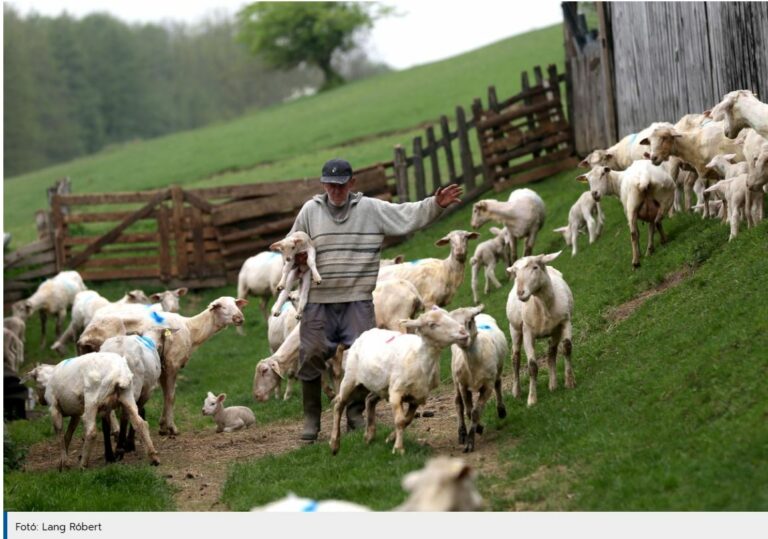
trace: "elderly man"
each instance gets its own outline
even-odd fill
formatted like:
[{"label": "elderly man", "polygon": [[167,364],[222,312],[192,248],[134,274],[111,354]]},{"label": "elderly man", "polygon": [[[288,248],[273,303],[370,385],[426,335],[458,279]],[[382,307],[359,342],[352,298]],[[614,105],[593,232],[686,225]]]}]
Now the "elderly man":
[{"label": "elderly man", "polygon": [[[321,375],[326,366],[326,360],[333,355],[338,345],[349,347],[361,333],[376,326],[372,297],[378,274],[381,246],[385,236],[405,235],[431,223],[450,205],[459,201],[462,191],[461,186],[453,185],[438,189],[435,195],[420,202],[395,204],[353,192],[356,181],[350,163],[341,159],[332,159],[323,165],[321,181],[326,194],[317,195],[303,205],[290,232],[304,231],[311,237],[317,253],[316,264],[323,281],[320,285],[312,285],[300,325],[300,344],[298,377],[302,382],[304,425],[301,440],[311,442],[317,439],[320,428],[321,404]],[[362,412],[364,395],[359,395],[347,406],[347,422],[350,429],[364,427]]]}]

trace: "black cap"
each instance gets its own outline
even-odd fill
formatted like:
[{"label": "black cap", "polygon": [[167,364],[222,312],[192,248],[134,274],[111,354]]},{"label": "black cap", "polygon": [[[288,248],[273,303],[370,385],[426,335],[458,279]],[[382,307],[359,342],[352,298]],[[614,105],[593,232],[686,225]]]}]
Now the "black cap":
[{"label": "black cap", "polygon": [[322,169],[321,183],[347,184],[352,175],[352,169],[350,164],[348,161],[341,159],[331,159],[325,163]]}]

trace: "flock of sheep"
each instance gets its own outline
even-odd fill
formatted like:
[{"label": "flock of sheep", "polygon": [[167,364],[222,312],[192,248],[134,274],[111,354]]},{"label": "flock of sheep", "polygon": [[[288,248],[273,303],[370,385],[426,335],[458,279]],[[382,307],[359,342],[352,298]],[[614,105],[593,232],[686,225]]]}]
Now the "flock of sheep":
[{"label": "flock of sheep", "polygon": [[[556,360],[559,350],[565,359],[565,387],[576,386],[571,362],[573,295],[562,274],[550,265],[560,253],[532,255],[535,240],[545,221],[545,203],[532,189],[514,190],[507,201],[483,200],[474,204],[470,226],[477,228],[492,220],[502,226],[490,228],[493,238],[478,244],[470,261],[474,306],[445,311],[464,279],[469,243],[480,234],[456,229],[435,243],[451,247],[447,259],[382,260],[373,300],[377,327],[363,333],[348,351],[339,348],[329,364],[325,390],[334,400],[330,445],[333,455],[340,451],[340,418],[356,386],[363,385],[370,391],[366,401],[366,443],[375,439],[377,402],[388,401],[394,417],[393,452],[404,453],[403,432],[439,381],[439,362],[442,349],[450,348],[455,397],[458,440],[465,452],[474,451],[476,435],[484,432],[480,420],[485,404],[493,393],[499,418],[506,416],[501,387],[502,366],[510,351],[505,334],[479,302],[478,271],[484,268],[486,295],[490,284],[501,288],[493,270],[500,259],[514,282],[505,307],[512,344],[513,396],[519,399],[521,347],[526,352],[529,377],[528,406],[536,405],[538,368],[534,347],[537,339],[549,338],[547,357],[550,390],[557,389]],[[177,434],[173,411],[176,376],[199,345],[230,324],[241,330],[247,296],[261,297],[271,355],[256,365],[252,393],[257,402],[280,396],[282,381],[292,379],[298,367],[301,300],[284,285],[289,265],[278,252],[264,252],[246,260],[239,275],[237,297],[220,297],[193,318],[176,314],[184,288],[147,296],[137,289],[114,303],[87,289],[76,271],[66,271],[44,282],[30,298],[14,304],[13,316],[5,319],[4,360],[17,373],[22,363],[25,320],[36,311],[40,313],[43,336],[41,346],[45,346],[46,315],[55,314],[58,339],[51,348],[62,352],[68,340],[77,338],[78,356],[55,365],[39,365],[25,375],[36,382],[39,399],[50,404],[52,420],[61,445],[60,468],[65,467],[69,443],[80,418],[85,424],[85,440],[79,465],[86,467],[97,431],[96,420],[100,414],[118,435],[118,454],[133,447],[133,431],[138,432],[152,464],[159,463],[142,410],[153,389],[160,384],[164,398],[160,434]],[[633,266],[639,266],[639,220],[648,222],[647,254],[652,254],[655,231],[664,243],[663,218],[692,208],[730,223],[732,240],[744,219],[750,227],[762,219],[763,192],[768,186],[768,107],[747,90],[728,93],[710,112],[687,115],[676,124],[656,123],[607,149],[593,151],[580,163],[591,170],[577,179],[590,185],[570,209],[567,225],[557,229],[576,255],[578,233],[587,228],[590,244],[599,237],[604,221],[600,200],[608,195],[619,197],[629,224]],[[202,412],[213,416],[219,432],[227,432],[254,424],[254,414],[247,406],[223,407],[225,395],[208,393]],[[283,289],[275,310],[267,312],[267,301]],[[61,325],[71,304],[72,323],[62,334]],[[119,432],[112,412],[116,407],[123,410]],[[517,259],[517,240],[524,241],[523,257]],[[63,417],[73,418],[63,436]],[[694,207],[690,200],[691,190],[698,196]],[[290,381],[283,398],[290,398]]]}]

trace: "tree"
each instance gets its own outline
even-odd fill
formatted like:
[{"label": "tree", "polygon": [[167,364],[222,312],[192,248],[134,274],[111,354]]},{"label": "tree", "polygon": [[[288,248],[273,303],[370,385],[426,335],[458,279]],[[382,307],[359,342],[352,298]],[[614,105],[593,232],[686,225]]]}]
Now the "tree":
[{"label": "tree", "polygon": [[359,31],[371,28],[375,19],[389,13],[388,9],[372,3],[334,2],[258,2],[246,6],[238,14],[240,29],[238,36],[254,54],[260,55],[272,68],[289,69],[304,63],[316,66],[323,72],[325,80],[322,90],[342,84],[344,80],[330,64],[334,53],[351,51],[356,45],[355,38]]}]

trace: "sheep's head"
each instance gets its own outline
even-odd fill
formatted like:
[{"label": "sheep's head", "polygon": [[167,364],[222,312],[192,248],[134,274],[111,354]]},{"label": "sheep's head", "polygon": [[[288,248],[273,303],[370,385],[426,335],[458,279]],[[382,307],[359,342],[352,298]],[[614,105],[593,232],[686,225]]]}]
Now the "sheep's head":
[{"label": "sheep's head", "polygon": [[487,211],[488,210],[487,201],[479,201],[473,205],[471,220],[471,228],[478,228],[490,220],[491,218]]},{"label": "sheep's head", "polygon": [[281,370],[279,363],[273,358],[267,358],[260,361],[256,367],[253,382],[253,397],[256,401],[265,402],[269,399],[270,394],[277,388],[284,376]]},{"label": "sheep's head", "polygon": [[578,166],[582,168],[592,168],[596,166],[605,166],[613,169],[617,169],[621,168],[613,153],[606,150],[594,150],[581,161]]},{"label": "sheep's head", "polygon": [[669,158],[672,153],[677,139],[683,136],[671,124],[664,122],[655,124],[649,135],[641,139],[637,144],[650,146],[649,151],[644,153],[644,157],[651,160],[654,165],[658,166]]},{"label": "sheep's head", "polygon": [[32,303],[28,300],[22,300],[15,302],[12,306],[12,314],[17,317],[24,321],[26,321],[33,312],[33,308]]},{"label": "sheep's head", "polygon": [[511,245],[511,235],[508,228],[506,226],[501,228],[497,227],[490,227],[489,231],[498,239],[502,241],[503,244],[507,245]]},{"label": "sheep's head", "polygon": [[124,299],[125,303],[140,304],[146,304],[150,303],[150,300],[142,290],[137,289],[125,293]]},{"label": "sheep's head", "polygon": [[179,297],[186,295],[189,288],[183,287],[173,290],[168,290],[150,295],[150,300],[154,303],[160,303],[161,307],[164,312],[179,312],[180,308]]},{"label": "sheep's head", "polygon": [[473,343],[477,335],[477,327],[475,317],[484,310],[484,305],[482,304],[475,307],[464,307],[456,309],[450,312],[451,317],[464,327],[469,336],[469,337],[465,344],[458,344],[462,347],[468,347]]},{"label": "sheep's head", "polygon": [[270,245],[270,250],[275,251],[279,251],[283,256],[284,262],[292,265],[298,253],[306,251],[311,244],[311,240],[307,234],[301,231],[297,231],[290,234],[284,239]]},{"label": "sheep's head", "polygon": [[466,261],[468,240],[478,238],[479,234],[475,232],[468,232],[461,230],[454,230],[442,238],[436,241],[435,245],[440,246],[450,244],[451,248],[451,256],[460,263],[464,263]]},{"label": "sheep's head", "polygon": [[569,231],[569,226],[563,226],[565,227],[560,227],[552,230],[556,233],[562,234],[567,245],[571,247],[571,235]]},{"label": "sheep's head", "polygon": [[202,409],[202,415],[214,415],[217,410],[220,406],[223,406],[223,402],[226,398],[225,392],[217,396],[209,391],[204,401]]},{"label": "sheep's head", "polygon": [[747,90],[738,90],[727,93],[718,104],[705,114],[715,121],[724,121],[724,132],[725,136],[731,139],[736,138],[741,130],[750,126],[740,112],[739,102],[745,99],[755,98],[754,94]]},{"label": "sheep's head", "polygon": [[469,335],[462,325],[452,318],[448,312],[438,307],[433,307],[433,309],[424,313],[414,320],[401,320],[400,323],[405,329],[412,329],[421,336],[436,343],[441,347],[446,347],[455,343],[465,347],[469,341]]},{"label": "sheep's head", "polygon": [[402,480],[402,488],[410,493],[409,500],[399,509],[415,511],[476,511],[484,508],[484,502],[475,485],[475,474],[471,467],[461,459],[448,457],[437,457],[429,460],[423,469],[408,473]]},{"label": "sheep's head", "polygon": [[601,198],[609,193],[609,185],[611,168],[605,167],[595,167],[588,173],[577,177],[576,180],[582,183],[588,183],[592,196],[595,201],[599,202]]},{"label": "sheep's head", "polygon": [[705,168],[706,177],[712,179],[719,179],[724,177],[728,166],[736,162],[736,154],[720,154],[712,158]]},{"label": "sheep's head", "polygon": [[549,280],[546,265],[558,257],[562,251],[549,254],[530,256],[518,259],[507,271],[516,278],[514,286],[518,299],[523,302],[528,301],[531,296],[536,294]]},{"label": "sheep's head", "polygon": [[237,299],[227,296],[216,299],[208,305],[208,310],[214,315],[216,326],[223,327],[230,324],[237,326],[241,326],[244,322],[244,316],[241,310],[248,302],[244,299]]}]

